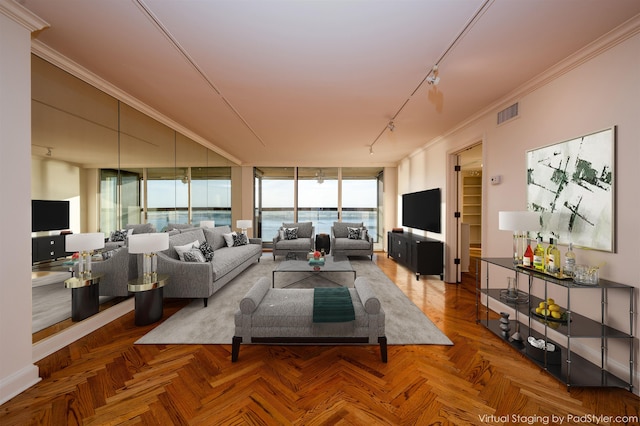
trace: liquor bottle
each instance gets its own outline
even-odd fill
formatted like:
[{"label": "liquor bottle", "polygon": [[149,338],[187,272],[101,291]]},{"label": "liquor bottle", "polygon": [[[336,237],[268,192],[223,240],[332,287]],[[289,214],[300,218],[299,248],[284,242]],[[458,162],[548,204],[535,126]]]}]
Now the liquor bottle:
[{"label": "liquor bottle", "polygon": [[546,250],[545,255],[546,260],[545,267],[545,271],[550,274],[555,274],[559,272],[560,264],[560,253],[555,243],[553,238],[550,238],[550,243]]},{"label": "liquor bottle", "polygon": [[572,277],[574,272],[576,261],[576,257],[574,252],[573,251],[572,247],[572,243],[569,243],[568,249],[565,255],[564,269],[563,273],[568,276]]},{"label": "liquor bottle", "polygon": [[533,265],[534,254],[528,239],[527,242],[527,246],[525,252],[523,256],[523,266],[528,267],[532,267]]},{"label": "liquor bottle", "polygon": [[537,242],[536,246],[534,250],[533,263],[533,267],[537,270],[544,271],[544,267],[545,251],[542,245],[542,237],[538,236],[537,238]]}]

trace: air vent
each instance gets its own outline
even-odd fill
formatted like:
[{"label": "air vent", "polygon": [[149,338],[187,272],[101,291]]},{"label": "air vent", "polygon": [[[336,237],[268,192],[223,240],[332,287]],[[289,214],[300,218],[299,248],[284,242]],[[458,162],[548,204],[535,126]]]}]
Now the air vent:
[{"label": "air vent", "polygon": [[516,103],[512,105],[497,113],[497,124],[499,125],[514,118],[518,116],[518,103]]}]

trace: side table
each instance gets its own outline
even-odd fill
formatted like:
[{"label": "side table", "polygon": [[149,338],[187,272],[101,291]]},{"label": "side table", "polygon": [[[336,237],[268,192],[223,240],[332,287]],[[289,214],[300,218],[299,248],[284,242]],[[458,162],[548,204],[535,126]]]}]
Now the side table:
[{"label": "side table", "polygon": [[321,233],[322,234],[317,234],[315,240],[315,250],[320,252],[323,248],[327,256],[330,252],[330,248],[331,244],[330,236],[329,234]]},{"label": "side table", "polygon": [[146,280],[142,276],[128,282],[128,291],[134,293],[135,301],[135,325],[140,326],[151,324],[160,320],[163,314],[163,288],[168,280],[168,275],[157,275],[154,279]]},{"label": "side table", "polygon": [[70,288],[72,292],[72,321],[80,321],[89,317],[99,312],[99,284],[102,274],[95,274],[88,277],[71,277],[64,282],[66,288]]}]

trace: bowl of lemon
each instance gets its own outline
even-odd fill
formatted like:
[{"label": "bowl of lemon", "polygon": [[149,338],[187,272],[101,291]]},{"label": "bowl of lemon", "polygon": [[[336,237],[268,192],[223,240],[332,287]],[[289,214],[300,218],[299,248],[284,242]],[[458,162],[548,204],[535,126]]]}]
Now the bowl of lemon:
[{"label": "bowl of lemon", "polygon": [[532,313],[536,316],[544,319],[550,321],[565,323],[568,321],[568,315],[566,311],[562,309],[559,305],[555,303],[554,299],[550,298],[546,300],[540,302],[538,306],[532,309]]}]

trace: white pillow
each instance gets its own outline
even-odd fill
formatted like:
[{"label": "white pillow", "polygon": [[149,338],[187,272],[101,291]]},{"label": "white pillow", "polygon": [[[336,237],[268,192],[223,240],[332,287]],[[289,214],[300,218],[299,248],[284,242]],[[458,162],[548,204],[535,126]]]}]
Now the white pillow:
[{"label": "white pillow", "polygon": [[234,245],[234,237],[236,234],[235,230],[234,232],[223,234],[227,247],[233,247]]},{"label": "white pillow", "polygon": [[173,246],[176,251],[181,261],[184,261],[184,252],[191,250],[193,248],[199,248],[200,244],[201,243],[197,240],[193,242],[182,246]]}]

